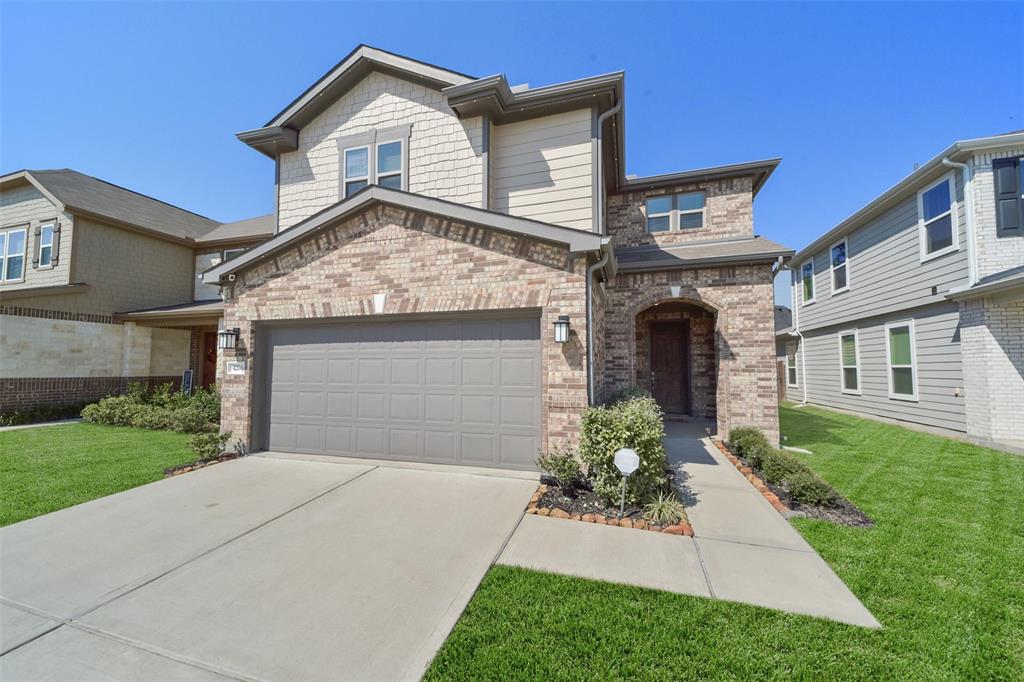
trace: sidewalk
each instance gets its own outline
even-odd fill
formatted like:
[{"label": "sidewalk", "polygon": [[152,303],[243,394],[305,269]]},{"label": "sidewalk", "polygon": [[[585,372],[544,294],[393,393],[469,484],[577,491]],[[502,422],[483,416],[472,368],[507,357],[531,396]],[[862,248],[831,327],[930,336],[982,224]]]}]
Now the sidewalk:
[{"label": "sidewalk", "polygon": [[675,536],[529,515],[524,518],[497,562],[533,569],[752,604],[874,628],[881,626],[804,539],[704,437],[704,423],[668,422],[665,443],[670,465],[677,470],[681,495],[694,530],[694,538]]},{"label": "sidewalk", "polygon": [[77,423],[84,421],[80,418],[68,419],[46,422],[44,422],[0,427],[0,432],[19,430],[34,428],[63,425]]}]

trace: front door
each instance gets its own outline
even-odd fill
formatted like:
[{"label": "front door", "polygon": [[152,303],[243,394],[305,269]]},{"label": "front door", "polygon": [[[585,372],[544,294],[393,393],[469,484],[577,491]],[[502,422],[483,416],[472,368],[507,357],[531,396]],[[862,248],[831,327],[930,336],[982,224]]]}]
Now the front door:
[{"label": "front door", "polygon": [[688,321],[684,321],[654,322],[650,324],[651,348],[650,358],[651,363],[652,393],[664,412],[671,415],[690,415],[689,330]]},{"label": "front door", "polygon": [[207,388],[216,382],[217,354],[217,332],[204,332],[203,357],[201,375],[201,387]]}]

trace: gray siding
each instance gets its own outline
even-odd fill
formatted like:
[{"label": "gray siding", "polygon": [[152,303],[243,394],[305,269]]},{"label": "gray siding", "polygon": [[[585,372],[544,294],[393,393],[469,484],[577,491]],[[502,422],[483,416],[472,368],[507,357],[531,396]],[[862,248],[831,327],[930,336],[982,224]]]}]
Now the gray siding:
[{"label": "gray siding", "polygon": [[593,230],[593,197],[592,110],[582,109],[542,118],[496,126],[492,130],[490,158],[491,208],[496,211],[584,230]]},{"label": "gray siding", "polygon": [[[960,346],[959,309],[957,303],[945,302],[907,311],[884,315],[804,332],[805,349],[801,357],[807,364],[808,403],[960,431],[966,431],[964,386]],[[914,319],[918,401],[914,402],[889,398],[885,335],[885,323]],[[859,337],[861,395],[848,394],[841,391],[838,332],[857,328]],[[790,399],[798,400],[803,397],[799,389],[788,389]],[[803,373],[798,372],[798,381],[803,382]]]},{"label": "gray siding", "polygon": [[[796,294],[800,327],[803,331],[944,301],[944,294],[951,288],[966,284],[968,271],[966,245],[966,226],[963,197],[962,175],[955,173],[957,227],[959,234],[959,250],[921,263],[916,191],[897,205],[848,234],[848,271],[849,290],[832,294],[829,247],[815,254],[815,280],[816,302],[803,305],[798,280]],[[930,186],[938,177],[920,186]],[[930,293],[933,286],[938,288],[936,294]],[[801,263],[795,263],[797,276]]]}]

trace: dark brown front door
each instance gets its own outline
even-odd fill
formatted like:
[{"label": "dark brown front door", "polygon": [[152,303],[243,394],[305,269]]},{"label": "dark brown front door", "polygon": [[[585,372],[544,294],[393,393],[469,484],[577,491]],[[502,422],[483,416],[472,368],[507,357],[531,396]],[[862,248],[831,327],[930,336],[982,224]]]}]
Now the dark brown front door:
[{"label": "dark brown front door", "polygon": [[204,332],[203,353],[201,387],[207,388],[216,382],[217,352],[217,332]]},{"label": "dark brown front door", "polygon": [[652,393],[664,412],[668,414],[690,415],[690,407],[688,322],[684,321],[654,322],[650,324]]}]

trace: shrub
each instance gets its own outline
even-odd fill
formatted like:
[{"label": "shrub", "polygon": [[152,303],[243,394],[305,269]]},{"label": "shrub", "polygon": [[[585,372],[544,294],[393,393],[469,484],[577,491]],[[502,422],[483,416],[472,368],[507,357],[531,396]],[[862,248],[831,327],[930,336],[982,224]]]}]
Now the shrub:
[{"label": "shrub", "polygon": [[628,401],[637,398],[651,398],[652,394],[647,390],[637,386],[632,386],[621,390],[609,397],[604,403],[604,405],[613,405],[619,403]]},{"label": "shrub", "polygon": [[806,466],[798,460],[779,450],[771,449],[764,453],[760,468],[767,482],[777,484],[799,472],[809,472]]},{"label": "shrub", "polygon": [[614,464],[614,454],[619,448],[628,447],[634,449],[640,460],[639,468],[627,478],[626,499],[631,504],[639,504],[665,485],[666,456],[662,441],[664,435],[661,410],[652,397],[633,397],[613,404],[587,409],[582,415],[580,452],[582,460],[588,465],[588,476],[595,490],[609,505],[618,502],[621,488],[621,475]]},{"label": "shrub", "polygon": [[212,385],[207,389],[198,388],[191,397],[190,406],[201,411],[206,421],[214,423],[220,423],[221,401],[219,391],[216,385]]},{"label": "shrub", "polygon": [[663,526],[676,525],[685,517],[685,507],[672,491],[667,493],[660,493],[649,503],[644,507],[643,516],[651,524]]},{"label": "shrub", "polygon": [[564,488],[572,487],[579,479],[581,474],[581,469],[576,453],[572,448],[555,446],[546,453],[541,453],[537,460],[538,467],[556,481],[558,485]]},{"label": "shrub", "polygon": [[168,410],[152,405],[143,404],[133,405],[133,413],[130,424],[132,426],[138,428],[157,430],[170,430],[174,427],[173,413]]},{"label": "shrub", "polygon": [[833,505],[838,501],[840,496],[829,484],[809,470],[795,472],[788,476],[784,485],[789,495],[800,503],[829,506]]},{"label": "shrub", "polygon": [[226,446],[228,441],[231,437],[231,432],[218,433],[216,432],[207,432],[194,435],[189,439],[189,446],[192,450],[198,456],[199,460],[213,459],[225,452]]},{"label": "shrub", "polygon": [[115,426],[131,426],[134,418],[139,409],[140,404],[130,395],[107,397],[98,402],[87,406],[82,410],[81,415],[84,420],[90,422]]},{"label": "shrub", "polygon": [[171,423],[170,428],[176,431],[187,433],[194,433],[211,432],[217,430],[217,425],[209,421],[203,411],[197,407],[192,405],[187,406],[173,411],[167,411],[170,417]]},{"label": "shrub", "polygon": [[43,405],[26,408],[15,409],[0,413],[0,426],[13,426],[38,423],[79,417],[87,403],[80,402],[57,405]]},{"label": "shrub", "polygon": [[738,427],[731,430],[729,433],[727,442],[737,455],[744,458],[748,458],[747,451],[760,445],[770,446],[770,445],[761,431],[752,427]]}]

